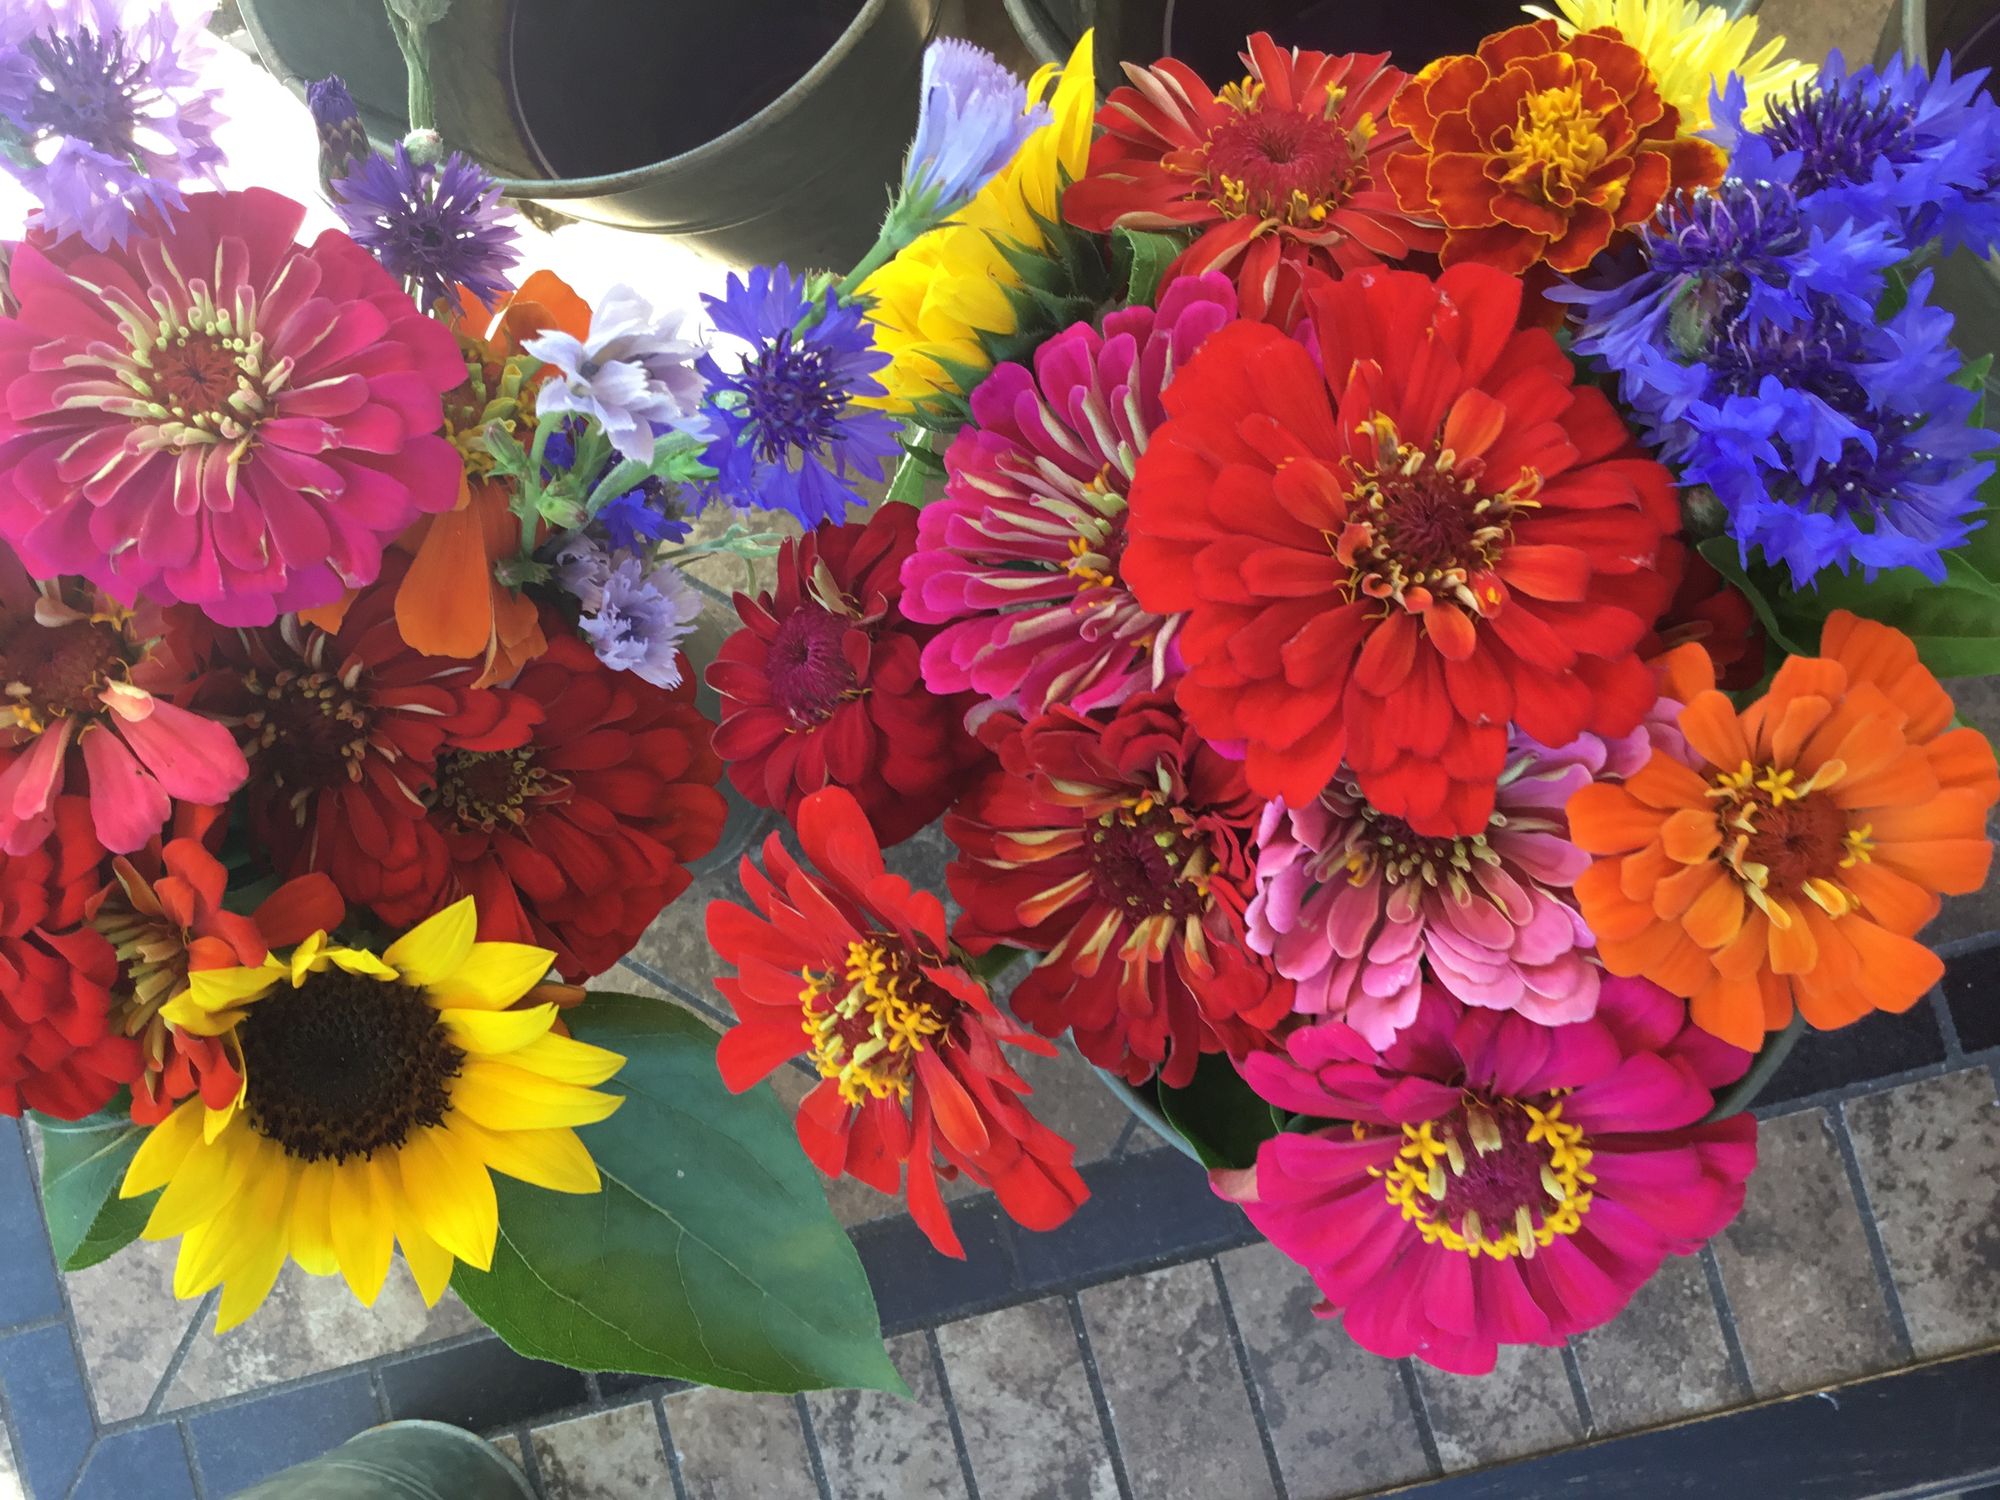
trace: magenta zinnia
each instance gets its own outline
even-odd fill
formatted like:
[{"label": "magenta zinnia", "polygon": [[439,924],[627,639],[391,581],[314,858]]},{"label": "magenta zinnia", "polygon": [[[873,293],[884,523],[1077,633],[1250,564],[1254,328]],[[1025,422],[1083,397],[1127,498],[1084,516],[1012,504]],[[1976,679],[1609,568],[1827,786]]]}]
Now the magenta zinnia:
[{"label": "magenta zinnia", "polygon": [[968,691],[1030,717],[1060,703],[1084,713],[1165,683],[1178,664],[1173,642],[1179,616],[1162,617],[1139,607],[1121,578],[1127,492],[1150,432],[1166,418],[1160,393],[1208,335],[1236,317],[1236,294],[1225,276],[1212,274],[1174,281],[1154,308],[1138,305],[1107,314],[1101,331],[1079,322],[1036,349],[1033,368],[1002,363],[971,393],[973,419],[948,449],[946,497],[922,510],[917,550],[903,567],[904,611],[912,620],[946,624],[923,653],[924,681],[937,694]]},{"label": "magenta zinnia", "polygon": [[0,532],[37,576],[80,573],[126,604],[140,596],[193,603],[223,624],[267,625],[279,614],[328,603],[377,577],[384,544],[424,513],[450,510],[458,499],[462,468],[457,450],[440,434],[442,395],[465,380],[464,363],[449,329],[423,316],[390,276],[347,236],[330,230],[307,249],[293,243],[305,209],[279,195],[254,190],[193,196],[167,226],[148,218],[123,248],[95,254],[76,241],[22,244],[12,257],[11,290],[20,310],[0,327]]},{"label": "magenta zinnia", "polygon": [[1274,1106],[1335,1124],[1285,1131],[1262,1144],[1254,1168],[1212,1174],[1219,1193],[1237,1202],[1275,1246],[1311,1272],[1325,1298],[1319,1314],[1341,1316],[1347,1334],[1368,1351],[1390,1358],[1415,1357],[1457,1374],[1490,1372],[1501,1344],[1557,1345],[1614,1317],[1669,1254],[1692,1254],[1738,1213],[1756,1157],[1756,1122],[1748,1113],[1701,1125],[1717,1089],[1741,1076],[1751,1057],[1690,1025],[1683,1003],[1647,981],[1606,979],[1593,1020],[1546,1028],[1517,1015],[1465,1008],[1437,989],[1427,990],[1415,1020],[1381,1053],[1349,1026],[1332,1021],[1293,1032],[1284,1053],[1253,1053],[1242,1066],[1250,1085]]}]

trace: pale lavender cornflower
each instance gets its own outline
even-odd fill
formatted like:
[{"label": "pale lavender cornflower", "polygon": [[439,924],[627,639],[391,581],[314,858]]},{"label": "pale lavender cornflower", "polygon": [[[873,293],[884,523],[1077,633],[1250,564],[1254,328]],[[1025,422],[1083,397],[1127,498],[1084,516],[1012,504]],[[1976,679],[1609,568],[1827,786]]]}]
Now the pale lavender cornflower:
[{"label": "pale lavender cornflower", "polygon": [[1027,136],[1051,117],[1043,105],[1027,109],[1025,83],[982,48],[954,37],[931,42],[922,59],[920,119],[903,168],[903,195],[912,208],[931,220],[947,216],[967,202],[1011,159]]},{"label": "pale lavender cornflower", "polygon": [[545,381],[536,400],[540,417],[569,412],[596,419],[620,455],[640,461],[651,459],[660,428],[704,437],[708,428],[699,408],[705,383],[692,362],[702,354],[701,344],[678,336],[684,317],[674,311],[656,317],[648,301],[622,285],[607,292],[594,310],[587,339],[552,331],[522,342],[527,353],[556,369],[560,378]]},{"label": "pale lavender cornflower", "polygon": [[97,250],[124,243],[140,213],[179,210],[183,184],[200,181],[220,186],[215,171],[224,158],[212,135],[221,120],[216,89],[201,84],[202,71],[215,54],[204,29],[209,8],[171,0],[13,0],[0,7],[0,165],[40,202],[44,226],[59,239],[75,233]]},{"label": "pale lavender cornflower", "polygon": [[612,554],[590,537],[577,536],[557,553],[556,579],[583,607],[578,629],[590,640],[596,656],[612,669],[631,672],[660,688],[673,689],[682,682],[680,646],[703,611],[701,597],[676,568],[667,563],[648,571],[641,559],[630,554]]}]

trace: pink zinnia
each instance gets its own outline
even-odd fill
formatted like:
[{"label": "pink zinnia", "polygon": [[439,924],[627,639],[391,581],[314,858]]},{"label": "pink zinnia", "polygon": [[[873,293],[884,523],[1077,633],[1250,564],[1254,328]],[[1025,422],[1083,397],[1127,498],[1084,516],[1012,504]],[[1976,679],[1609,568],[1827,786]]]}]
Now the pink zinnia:
[{"label": "pink zinnia", "polygon": [[1258,1095],[1280,1108],[1338,1122],[1310,1132],[1286,1131],[1262,1144],[1254,1168],[1212,1173],[1217,1192],[1238,1203],[1275,1246],[1309,1270],[1324,1295],[1320,1316],[1341,1316],[1349,1337],[1384,1358],[1414,1357],[1462,1375],[1488,1373],[1501,1344],[1555,1345],[1612,1319],[1669,1254],[1691,1254],[1736,1216],[1756,1160],[1756,1123],[1748,1113],[1703,1125],[1716,1089],[1743,1075],[1751,1056],[1690,1025],[1683,1002],[1644,980],[1606,979],[1593,1020],[1548,1028],[1511,1014],[1470,1009],[1429,988],[1414,1022],[1381,1055],[1347,1024],[1327,1022],[1293,1032],[1285,1054],[1253,1053],[1241,1068]]},{"label": "pink zinnia", "polygon": [[111,853],[131,853],[160,833],[176,801],[223,805],[247,778],[248,764],[228,727],[170,702],[164,694],[188,686],[193,670],[180,624],[156,608],[124,611],[85,585],[57,581],[36,585],[5,548],[0,551],[0,851],[19,856],[41,847],[55,827],[59,793],[87,792],[96,838]]},{"label": "pink zinnia", "polygon": [[79,240],[23,243],[12,257],[11,290],[20,310],[0,326],[0,533],[38,577],[80,573],[126,604],[140,596],[193,603],[225,625],[267,625],[279,614],[328,603],[376,577],[384,544],[423,513],[450,511],[460,494],[461,457],[440,433],[442,395],[466,379],[463,360],[451,331],[421,313],[393,279],[345,234],[327,231],[308,250],[293,243],[305,210],[279,194],[257,190],[193,195],[166,226],[151,218],[120,248],[94,253]]},{"label": "pink zinnia", "polygon": [[1215,273],[1177,280],[1166,288],[1157,310],[1140,304],[1105,315],[1102,332],[1088,323],[1075,324],[1036,349],[1033,371],[1017,363],[1000,364],[971,394],[972,420],[946,453],[946,497],[922,510],[917,550],[903,566],[904,612],[913,621],[948,624],[923,651],[925,683],[938,695],[972,691],[1029,719],[1061,703],[1084,713],[1165,683],[1179,668],[1173,641],[1180,616],[1162,617],[1141,609],[1119,575],[1131,476],[1151,431],[1166,419],[1160,393],[1210,333],[1236,318],[1236,294],[1226,276]]},{"label": "pink zinnia", "polygon": [[1566,894],[1591,860],[1570,841],[1564,809],[1569,797],[1608,766],[1622,776],[1644,763],[1648,744],[1644,730],[1609,744],[1591,735],[1555,752],[1517,734],[1498,782],[1494,811],[1484,832],[1463,838],[1418,836],[1402,819],[1374,810],[1345,771],[1311,804],[1292,810],[1280,800],[1267,804],[1258,833],[1258,893],[1248,911],[1250,945],[1274,957],[1279,973],[1297,981],[1295,1010],[1345,1020],[1377,1048],[1386,1048],[1417,1013],[1426,958],[1433,978],[1468,1006],[1514,1010],[1548,1026],[1587,1019],[1597,1003],[1599,972],[1590,955],[1595,940]]}]

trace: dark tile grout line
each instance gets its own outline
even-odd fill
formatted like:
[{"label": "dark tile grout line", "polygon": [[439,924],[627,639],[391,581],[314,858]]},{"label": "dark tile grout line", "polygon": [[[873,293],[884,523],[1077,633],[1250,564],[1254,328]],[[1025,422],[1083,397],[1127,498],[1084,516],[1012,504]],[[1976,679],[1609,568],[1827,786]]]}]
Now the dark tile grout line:
[{"label": "dark tile grout line", "polygon": [[1136,1497],[1131,1487],[1108,1398],[1088,1335],[1087,1328],[1079,1298],[1073,1292],[1066,1295],[1064,1300],[1113,1471],[1114,1483],[1121,1500],[1152,1500],[1152,1497]]},{"label": "dark tile grout line", "polygon": [[[103,1433],[95,1424],[95,1392],[81,1347],[76,1317],[66,1276],[57,1268],[53,1274],[66,1337],[79,1383],[83,1389],[87,1408],[86,1413],[92,1424],[92,1433],[65,1494],[73,1494],[102,1440]],[[41,1180],[38,1162],[30,1145],[28,1126],[18,1123],[14,1132],[24,1163],[25,1171],[39,1206]],[[40,1243],[47,1247],[51,1265],[55,1264],[53,1245],[45,1214],[35,1215],[41,1231]],[[17,1463],[26,1464],[17,1451]]]},{"label": "dark tile grout line", "polygon": [[1761,1123],[1814,1109],[1826,1109],[1868,1096],[1959,1071],[2000,1062],[2000,1044],[1973,1052],[1865,1079],[1852,1080],[1825,1090],[1760,1106],[1754,1104],[1751,1111]]},{"label": "dark tile grout line", "polygon": [[1248,1399],[1255,1427],[1267,1464],[1277,1500],[1290,1500],[1289,1489],[1284,1477],[1268,1422],[1260,1389],[1253,1375],[1246,1345],[1233,1309],[1233,1305],[1218,1258],[1211,1256],[1208,1260],[1228,1338]]},{"label": "dark tile grout line", "polygon": [[1142,1124],[1140,1118],[1135,1114],[1126,1122],[1108,1154],[1108,1159],[1120,1159],[1126,1155]]},{"label": "dark tile grout line", "polygon": [[955,1451],[967,1489],[968,1500],[980,1500],[979,1488],[955,1397],[952,1392],[949,1372],[934,1327],[923,1331],[945,1412]]},{"label": "dark tile grout line", "polygon": [[186,1361],[199,1334],[202,1325],[220,1294],[219,1289],[213,1289],[199,1299],[158,1383],[142,1415],[150,1418],[161,1413],[168,1395]]},{"label": "dark tile grout line", "polygon": [[522,1455],[518,1465],[527,1479],[532,1490],[538,1495],[543,1494],[534,1454],[530,1430],[525,1423],[507,1429],[507,1435],[513,1438]]},{"label": "dark tile grout line", "polygon": [[735,1024],[736,1018],[726,1010],[697,995],[677,980],[628,955],[619,960],[618,966],[623,967],[658,987],[703,1015],[727,1027]]},{"label": "dark tile grout line", "polygon": [[1575,1406],[1583,1425],[1585,1440],[1598,1436],[1597,1424],[1573,1339],[1565,1342],[1559,1350]]},{"label": "dark tile grout line", "polygon": [[369,1371],[369,1384],[379,1412],[385,1423],[392,1420],[386,1389],[383,1384],[379,1368],[371,1367]]},{"label": "dark tile grout line", "polygon": [[173,1424],[177,1432],[189,1472],[192,1487],[197,1500],[206,1500],[206,1485],[196,1455],[191,1433],[185,1421],[175,1420]]},{"label": "dark tile grout line", "polygon": [[1942,983],[1932,987],[1927,997],[1938,1022],[1947,1060],[1962,1060],[1965,1055]]},{"label": "dark tile grout line", "polygon": [[661,1437],[669,1472],[669,1477],[677,1500],[689,1500],[679,1456],[665,1408],[665,1396],[654,1396],[650,1403],[653,1409]]},{"label": "dark tile grout line", "polygon": [[1747,1401],[1756,1399],[1756,1392],[1726,1287],[1721,1276],[1719,1264],[1712,1241],[1702,1246],[1697,1256],[1702,1265],[1712,1302],[1718,1315],[1728,1361],[1742,1398]]},{"label": "dark tile grout line", "polygon": [[820,1500],[833,1500],[809,1405],[802,1393],[793,1395],[791,1399],[794,1411],[800,1427],[810,1472]]},{"label": "dark tile grout line", "polygon": [[1837,1107],[1829,1111],[1832,1134],[1855,1200],[1873,1268],[1889,1315],[1901,1362],[1906,1363],[1915,1359],[1913,1343],[1867,1188],[1847,1126],[1844,1107]]},{"label": "dark tile grout line", "polygon": [[1421,1449],[1432,1478],[1442,1477],[1445,1472],[1423,1389],[1412,1358],[1404,1357],[1396,1362]]}]

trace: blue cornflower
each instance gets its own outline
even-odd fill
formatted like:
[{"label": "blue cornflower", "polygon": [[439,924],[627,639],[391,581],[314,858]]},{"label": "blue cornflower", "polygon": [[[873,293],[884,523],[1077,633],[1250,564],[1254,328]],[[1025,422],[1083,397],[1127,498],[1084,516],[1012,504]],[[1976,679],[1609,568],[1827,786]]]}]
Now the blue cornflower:
[{"label": "blue cornflower", "polygon": [[722,297],[704,297],[717,333],[751,345],[737,370],[725,372],[710,353],[699,367],[710,385],[717,436],[704,460],[718,471],[713,487],[736,504],[786,510],[809,528],[868,502],[854,489],[854,477],[880,481],[886,460],[897,451],[894,422],[884,413],[856,405],[857,399],[885,393],[875,375],[890,359],[876,348],[860,307],[842,303],[831,288],[810,300],[801,281],[782,266],[753,268],[746,279],[731,274]]},{"label": "blue cornflower", "polygon": [[307,101],[319,141],[319,168],[321,181],[330,198],[334,195],[334,183],[373,151],[351,93],[337,74],[307,84]]},{"label": "blue cornflower", "polygon": [[371,153],[356,162],[335,182],[336,208],[354,238],[392,274],[412,282],[422,305],[431,309],[441,301],[455,311],[460,287],[491,308],[509,288],[505,270],[516,263],[515,230],[505,219],[495,179],[456,152],[436,165],[419,164],[400,143],[393,158]]},{"label": "blue cornflower", "polygon": [[903,197],[929,220],[945,217],[966,203],[1011,159],[1027,136],[1051,118],[1042,104],[1028,110],[1024,83],[987,51],[955,37],[931,42],[922,63],[920,112],[917,130],[905,160],[902,187]]},{"label": "blue cornflower", "polygon": [[577,626],[601,661],[614,669],[628,671],[663,689],[677,688],[682,680],[680,646],[703,611],[701,596],[671,564],[648,569],[638,557],[605,549],[589,537],[576,537],[557,554],[556,580],[579,601],[583,612]]}]

